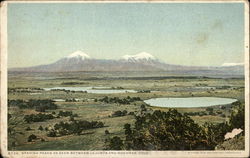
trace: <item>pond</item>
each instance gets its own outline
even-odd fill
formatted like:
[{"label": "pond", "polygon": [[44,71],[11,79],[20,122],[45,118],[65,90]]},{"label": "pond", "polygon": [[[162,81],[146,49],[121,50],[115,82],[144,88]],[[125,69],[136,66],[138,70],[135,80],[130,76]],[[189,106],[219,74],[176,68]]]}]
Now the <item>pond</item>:
[{"label": "pond", "polygon": [[44,88],[45,91],[56,90],[61,90],[78,91],[82,91],[82,92],[86,91],[88,93],[103,94],[120,93],[133,93],[138,92],[134,90],[120,89],[112,89],[109,87],[54,87],[52,88]]},{"label": "pond", "polygon": [[191,97],[187,98],[157,98],[146,100],[144,102],[152,106],[161,107],[180,108],[186,108],[201,107],[205,107],[219,105],[223,105],[230,104],[238,100],[236,99],[227,98],[209,97]]}]

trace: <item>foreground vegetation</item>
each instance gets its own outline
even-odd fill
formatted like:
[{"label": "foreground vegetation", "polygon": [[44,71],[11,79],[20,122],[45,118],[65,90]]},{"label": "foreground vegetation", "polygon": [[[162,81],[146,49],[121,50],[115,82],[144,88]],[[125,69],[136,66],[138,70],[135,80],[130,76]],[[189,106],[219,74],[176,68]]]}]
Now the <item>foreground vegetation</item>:
[{"label": "foreground vegetation", "polygon": [[140,116],[136,116],[136,121],[132,129],[130,124],[124,124],[125,139],[123,141],[120,137],[116,136],[108,140],[107,141],[107,149],[112,150],[178,150],[213,150],[218,145],[224,143],[224,135],[228,132],[235,128],[239,128],[244,129],[244,113],[241,112],[244,111],[244,106],[239,102],[234,102],[234,108],[235,112],[231,115],[230,120],[230,124],[226,123],[213,124],[207,122],[201,126],[193,121],[190,117],[185,114],[183,115],[175,109],[171,109],[167,112],[163,112],[158,110],[154,111],[152,114],[146,113]]}]

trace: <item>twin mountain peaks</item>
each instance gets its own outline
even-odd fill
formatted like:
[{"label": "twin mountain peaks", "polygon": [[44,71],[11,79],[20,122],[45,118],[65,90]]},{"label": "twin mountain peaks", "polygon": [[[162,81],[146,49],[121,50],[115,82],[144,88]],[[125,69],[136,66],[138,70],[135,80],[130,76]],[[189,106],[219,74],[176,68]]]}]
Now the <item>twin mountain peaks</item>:
[{"label": "twin mountain peaks", "polygon": [[96,59],[91,57],[87,54],[81,51],[77,51],[65,57],[60,59],[52,64],[35,66],[31,67],[21,68],[13,68],[8,71],[16,71],[39,72],[61,72],[84,71],[163,71],[177,73],[181,74],[198,75],[214,74],[216,77],[216,74],[235,75],[244,75],[244,66],[240,65],[234,66],[210,67],[194,66],[190,66],[174,65],[165,63],[159,60],[151,54],[144,52],[139,53],[135,55],[123,55],[120,59],[116,60],[104,59]]},{"label": "twin mountain peaks", "polygon": [[[154,56],[150,54],[145,52],[140,52],[142,53],[139,53],[135,55],[125,55],[121,57],[120,61],[128,61],[132,62],[141,61],[150,61],[157,60]],[[70,59],[75,58],[75,59],[84,60],[90,60],[94,58],[92,58],[87,54],[81,51],[77,51],[71,54],[64,58]]]}]

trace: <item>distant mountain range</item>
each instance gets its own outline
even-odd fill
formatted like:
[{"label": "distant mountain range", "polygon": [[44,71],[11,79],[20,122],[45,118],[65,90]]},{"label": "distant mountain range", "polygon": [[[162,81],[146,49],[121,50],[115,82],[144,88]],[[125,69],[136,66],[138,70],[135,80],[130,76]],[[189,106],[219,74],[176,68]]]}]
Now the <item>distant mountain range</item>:
[{"label": "distant mountain range", "polygon": [[193,66],[174,65],[165,63],[159,60],[150,54],[145,52],[140,53],[135,55],[125,55],[121,57],[121,58],[117,60],[97,59],[92,58],[88,55],[80,51],[77,51],[51,64],[46,65],[42,65],[30,67],[20,68],[12,68],[8,71],[16,71],[39,72],[61,72],[84,71],[167,71],[176,73],[180,73],[201,74],[205,74],[209,73],[214,74],[220,74],[231,75],[229,74],[238,75],[244,75],[244,65],[225,64],[224,66],[215,67]]}]

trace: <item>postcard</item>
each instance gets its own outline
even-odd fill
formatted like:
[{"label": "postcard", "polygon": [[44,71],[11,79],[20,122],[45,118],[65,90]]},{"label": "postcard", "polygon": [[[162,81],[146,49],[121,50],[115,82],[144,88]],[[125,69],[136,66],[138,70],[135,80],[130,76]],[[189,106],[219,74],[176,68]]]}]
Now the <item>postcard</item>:
[{"label": "postcard", "polygon": [[1,2],[1,155],[6,158],[31,157],[170,157],[249,157],[249,3],[243,0],[231,1],[145,1],[141,1],[7,1]]}]

